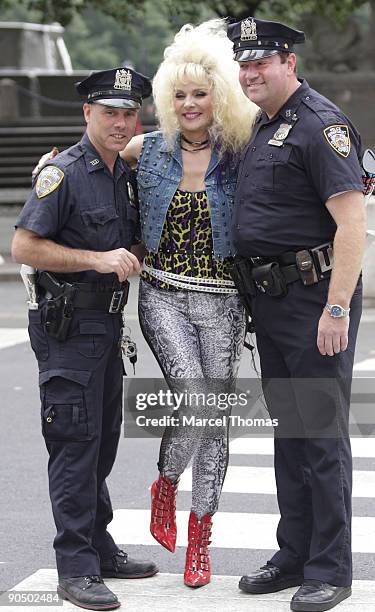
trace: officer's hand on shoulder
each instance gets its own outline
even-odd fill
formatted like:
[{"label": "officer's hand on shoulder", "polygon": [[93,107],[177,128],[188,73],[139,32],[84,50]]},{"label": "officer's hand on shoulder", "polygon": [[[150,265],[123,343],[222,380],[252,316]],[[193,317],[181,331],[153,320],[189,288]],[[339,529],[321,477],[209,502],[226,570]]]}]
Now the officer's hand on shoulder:
[{"label": "officer's hand on shoulder", "polygon": [[324,310],[319,321],[317,340],[317,344],[319,351],[322,355],[332,356],[346,350],[348,345],[349,316],[334,318],[325,310]]},{"label": "officer's hand on shoulder", "polygon": [[51,160],[59,153],[59,149],[56,147],[52,147],[54,148],[50,151],[44,154],[39,160],[37,164],[34,168],[32,172],[32,180],[34,181],[40,172],[47,162]]},{"label": "officer's hand on shoulder", "polygon": [[136,273],[140,272],[140,264],[136,256],[132,253],[123,248],[119,248],[111,251],[95,253],[95,258],[96,264],[94,270],[100,273],[116,273],[120,282],[124,282],[132,272]]}]

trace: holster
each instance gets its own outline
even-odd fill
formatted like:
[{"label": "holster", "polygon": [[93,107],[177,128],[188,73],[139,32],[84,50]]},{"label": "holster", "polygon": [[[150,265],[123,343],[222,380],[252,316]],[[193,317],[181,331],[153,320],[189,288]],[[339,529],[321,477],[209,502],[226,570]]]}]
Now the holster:
[{"label": "holster", "polygon": [[46,312],[45,319],[45,329],[48,334],[59,341],[65,341],[67,337],[72,318],[74,308],[73,305],[75,290],[74,286],[69,283],[63,282],[60,283],[54,276],[47,272],[41,272],[38,281],[41,286],[52,295],[52,298],[48,299],[44,307]]},{"label": "holster", "polygon": [[273,297],[279,297],[287,295],[287,286],[285,278],[277,261],[272,262],[263,264],[259,266],[252,268],[252,278],[259,290]]}]

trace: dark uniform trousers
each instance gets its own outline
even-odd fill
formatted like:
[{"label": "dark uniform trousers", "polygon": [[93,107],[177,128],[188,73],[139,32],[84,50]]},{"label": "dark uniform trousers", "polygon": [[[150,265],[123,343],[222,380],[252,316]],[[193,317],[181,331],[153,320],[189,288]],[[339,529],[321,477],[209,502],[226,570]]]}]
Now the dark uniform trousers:
[{"label": "dark uniform trousers", "polygon": [[338,586],[350,586],[352,577],[351,546],[351,511],[352,461],[348,427],[351,383],[355,344],[362,307],[362,290],[359,282],[352,299],[351,305],[348,349],[331,357],[320,355],[316,344],[318,324],[328,291],[328,279],[308,288],[297,282],[289,284],[287,297],[275,298],[259,292],[253,300],[253,312],[260,358],[264,393],[271,417],[279,419],[279,426],[275,431],[275,471],[281,519],[278,526],[277,537],[280,549],[270,561],[287,572],[300,571],[306,579],[317,579]]},{"label": "dark uniform trousers", "polygon": [[123,365],[118,353],[118,342],[122,315],[85,310],[75,310],[68,338],[65,342],[59,342],[46,334],[43,323],[45,314],[43,307],[37,311],[29,311],[29,331],[32,347],[38,360],[41,401],[42,429],[49,455],[48,471],[50,495],[57,534],[54,543],[59,577],[68,577],[100,574],[100,561],[111,557],[118,550],[106,527],[113,517],[111,503],[105,480],[112,468],[115,458],[120,434],[122,415],[122,385]]}]

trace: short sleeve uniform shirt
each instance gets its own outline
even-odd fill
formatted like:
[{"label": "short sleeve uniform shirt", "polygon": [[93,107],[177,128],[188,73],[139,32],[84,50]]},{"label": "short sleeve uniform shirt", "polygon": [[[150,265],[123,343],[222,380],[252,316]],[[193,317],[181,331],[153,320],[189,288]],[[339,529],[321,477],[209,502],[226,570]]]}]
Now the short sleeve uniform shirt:
[{"label": "short sleeve uniform shirt", "polygon": [[305,80],[276,115],[270,120],[264,112],[260,113],[256,122],[252,139],[243,154],[240,165],[233,223],[234,244],[238,254],[245,256],[262,256],[278,255],[286,251],[314,247],[333,239],[336,226],[325,205],[329,198],[339,193],[354,190],[363,191],[361,166],[359,160],[361,153],[360,135],[340,109],[327,99],[309,87]]},{"label": "short sleeve uniform shirt", "polygon": [[[138,211],[133,200],[129,195],[133,192],[129,186],[131,171],[119,156],[112,175],[85,134],[80,142],[57,156],[42,170],[34,187],[16,222],[16,227],[24,228],[32,231],[44,238],[49,238],[59,244],[73,248],[97,251],[110,251],[121,247],[129,249],[134,240],[138,224]],[[93,270],[77,274],[77,280],[95,280],[104,278]],[[116,275],[106,275],[109,280]]]}]

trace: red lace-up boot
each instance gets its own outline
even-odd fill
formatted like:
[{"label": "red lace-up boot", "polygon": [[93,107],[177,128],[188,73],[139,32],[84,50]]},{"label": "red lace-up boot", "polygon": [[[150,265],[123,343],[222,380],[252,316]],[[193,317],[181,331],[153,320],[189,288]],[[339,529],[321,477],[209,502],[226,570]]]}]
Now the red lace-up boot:
[{"label": "red lace-up boot", "polygon": [[191,512],[189,517],[188,536],[188,545],[186,555],[186,560],[184,576],[184,581],[187,586],[194,587],[199,587],[210,583],[210,562],[208,546],[211,542],[210,539],[211,535],[212,521],[211,515],[207,514],[199,520],[194,512]]},{"label": "red lace-up boot", "polygon": [[151,489],[151,503],[152,501],[150,531],[153,537],[163,546],[171,552],[175,552],[177,534],[176,517],[176,500],[178,481],[173,484],[169,478],[160,475],[158,480],[153,483]]}]

